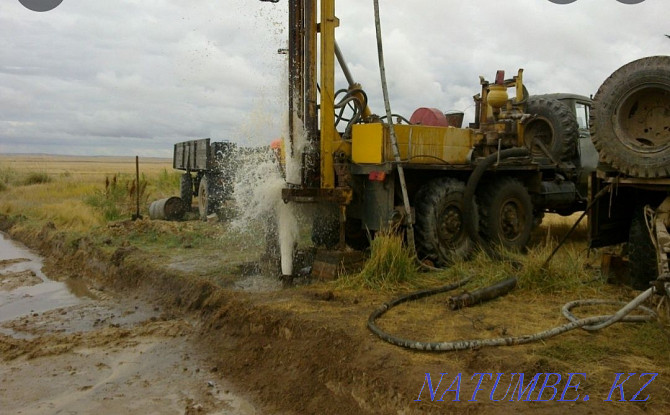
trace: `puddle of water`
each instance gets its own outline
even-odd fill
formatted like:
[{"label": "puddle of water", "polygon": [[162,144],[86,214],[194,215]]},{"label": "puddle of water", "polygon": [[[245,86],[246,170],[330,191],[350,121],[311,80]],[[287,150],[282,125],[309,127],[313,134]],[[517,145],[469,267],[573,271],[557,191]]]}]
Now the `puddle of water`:
[{"label": "puddle of water", "polygon": [[70,291],[66,283],[51,280],[42,272],[43,262],[42,258],[24,246],[12,240],[5,234],[0,231],[0,260],[25,259],[25,260],[7,264],[0,269],[0,276],[11,272],[32,271],[34,275],[41,279],[42,283],[36,285],[19,287],[6,292],[0,292],[0,322],[8,321],[34,313],[41,313],[55,309],[79,304],[83,301],[76,290]]},{"label": "puddle of water", "polygon": [[18,331],[16,331],[10,328],[2,327],[0,325],[0,334],[1,334],[17,339],[27,340],[31,340],[36,338],[39,336],[35,334]]}]

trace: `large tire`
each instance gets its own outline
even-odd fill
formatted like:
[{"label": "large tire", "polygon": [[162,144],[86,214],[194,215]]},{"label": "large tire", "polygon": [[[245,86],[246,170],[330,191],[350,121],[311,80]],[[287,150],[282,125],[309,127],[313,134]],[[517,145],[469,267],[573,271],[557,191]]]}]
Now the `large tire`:
[{"label": "large tire", "polygon": [[629,231],[628,251],[629,263],[629,280],[632,287],[638,289],[645,289],[649,288],[649,282],[656,279],[658,274],[656,250],[646,225],[643,206],[637,206],[634,211]]},{"label": "large tire", "polygon": [[548,157],[538,143],[542,144],[548,151],[551,157],[557,161],[572,161],[576,158],[579,133],[579,127],[575,115],[566,105],[557,100],[537,97],[531,97],[526,106],[526,112],[536,117],[526,124],[524,134],[525,145],[531,150],[533,157],[540,159]]},{"label": "large tire", "polygon": [[524,185],[516,179],[506,177],[497,180],[486,186],[482,187],[478,193],[478,198],[480,209],[480,232],[484,240],[495,245],[499,245],[508,250],[521,251],[525,249],[530,238],[534,222],[533,206],[530,195]]},{"label": "large tire", "polygon": [[637,60],[625,65],[613,73],[601,86],[595,96],[590,119],[591,137],[602,161],[624,173],[636,177],[652,178],[670,176],[670,56],[655,56]]},{"label": "large tire", "polygon": [[190,173],[184,173],[180,178],[180,197],[182,201],[184,208],[186,212],[191,212],[191,207],[193,196],[193,184],[192,177]]},{"label": "large tire", "polygon": [[201,177],[198,193],[198,201],[199,213],[202,220],[206,220],[207,216],[218,211],[220,209],[222,202],[222,188],[220,184],[220,178],[216,175],[206,174]]},{"label": "large tire", "polygon": [[[472,251],[474,245],[468,236],[465,228],[463,208],[463,197],[465,190],[465,183],[452,178],[440,178],[431,181],[424,185],[416,195],[416,243],[418,252],[421,258],[431,260],[436,267],[446,266],[455,259],[467,257]],[[476,208],[473,213],[477,214]]]}]

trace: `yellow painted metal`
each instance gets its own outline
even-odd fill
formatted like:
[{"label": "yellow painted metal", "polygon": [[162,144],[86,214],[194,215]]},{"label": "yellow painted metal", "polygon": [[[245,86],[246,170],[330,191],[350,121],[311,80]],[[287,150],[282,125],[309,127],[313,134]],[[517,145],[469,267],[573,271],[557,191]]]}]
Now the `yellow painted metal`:
[{"label": "yellow painted metal", "polygon": [[[520,68],[516,77],[515,85],[516,89],[516,102],[523,102],[524,98],[523,70],[524,69]],[[520,121],[517,121],[517,146],[521,147],[525,145],[525,136],[524,138],[525,130],[525,124]],[[525,104],[523,107],[525,113]]]},{"label": "yellow painted metal", "polygon": [[[309,72],[307,79],[316,81],[317,77],[317,58],[318,54],[317,49],[318,35],[317,37],[318,27],[317,19],[318,15],[317,10],[317,0],[309,0],[311,3],[309,10],[310,16],[305,23],[308,36],[308,40],[306,45],[308,56],[314,57],[306,63]],[[313,81],[306,88],[308,104],[307,106],[310,119],[314,120],[318,119],[318,112],[317,105],[312,105],[312,103],[316,103],[318,98],[318,90],[317,86]]]},{"label": "yellow painted metal", "polygon": [[524,97],[523,84],[523,70],[524,69],[520,68],[517,75],[515,80],[516,94],[516,101],[518,102],[522,102]]},{"label": "yellow painted metal", "polygon": [[383,124],[379,123],[371,124],[358,124],[353,126],[352,135],[352,162],[362,164],[380,164],[384,161],[383,157],[384,151],[384,131]]},{"label": "yellow painted metal", "polygon": [[335,175],[333,163],[333,155],[341,140],[340,136],[335,127],[334,102],[335,82],[334,78],[335,58],[335,28],[339,25],[339,21],[335,14],[335,0],[321,0],[320,38],[321,72],[320,92],[321,96],[320,103],[321,157],[321,189],[332,189],[335,185]]},{"label": "yellow painted metal", "polygon": [[[395,130],[401,159],[410,163],[423,164],[440,164],[447,163],[457,165],[469,164],[468,157],[476,139],[475,132],[470,129],[462,129],[451,127],[436,127],[416,125],[395,125]],[[355,125],[352,132],[352,162],[360,164],[378,164],[394,160],[388,129],[380,123]]]},{"label": "yellow painted metal", "polygon": [[508,97],[507,90],[506,86],[502,85],[491,84],[489,87],[489,91],[487,97],[487,102],[491,107],[495,109],[499,109],[503,107],[507,103]]}]

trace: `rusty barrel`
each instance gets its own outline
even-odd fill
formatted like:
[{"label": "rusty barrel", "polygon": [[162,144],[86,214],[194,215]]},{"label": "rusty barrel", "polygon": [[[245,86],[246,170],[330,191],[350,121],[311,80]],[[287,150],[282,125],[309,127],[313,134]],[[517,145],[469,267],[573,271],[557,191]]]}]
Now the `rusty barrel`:
[{"label": "rusty barrel", "polygon": [[463,123],[464,117],[464,113],[459,111],[451,111],[453,112],[448,112],[444,114],[446,118],[447,122],[447,125],[453,127],[457,128],[461,128]]},{"label": "rusty barrel", "polygon": [[185,213],[183,204],[181,198],[177,197],[169,197],[152,202],[149,207],[149,215],[151,219],[176,220],[182,219]]}]

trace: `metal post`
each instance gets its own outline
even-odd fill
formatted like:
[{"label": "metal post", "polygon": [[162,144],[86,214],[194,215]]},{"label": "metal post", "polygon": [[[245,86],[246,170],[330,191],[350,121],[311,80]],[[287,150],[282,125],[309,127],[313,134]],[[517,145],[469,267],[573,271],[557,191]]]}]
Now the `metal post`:
[{"label": "metal post", "polygon": [[136,213],[132,216],[132,220],[142,219],[142,216],[140,214],[140,192],[139,171],[139,158],[140,157],[136,156],[135,162],[136,166]]}]

